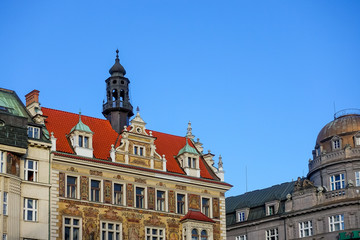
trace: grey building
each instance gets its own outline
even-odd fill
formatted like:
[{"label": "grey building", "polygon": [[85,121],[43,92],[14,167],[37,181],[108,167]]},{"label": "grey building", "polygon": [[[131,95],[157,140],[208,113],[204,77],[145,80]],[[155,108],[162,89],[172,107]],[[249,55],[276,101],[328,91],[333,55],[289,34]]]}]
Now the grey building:
[{"label": "grey building", "polygon": [[360,110],[349,109],[336,113],[333,120],[323,127],[317,137],[315,147],[312,152],[313,158],[309,160],[309,171],[306,178],[299,178],[295,181],[284,183],[267,188],[232,197],[226,198],[227,240],[240,240],[263,239],[269,240],[298,239],[360,239]]}]

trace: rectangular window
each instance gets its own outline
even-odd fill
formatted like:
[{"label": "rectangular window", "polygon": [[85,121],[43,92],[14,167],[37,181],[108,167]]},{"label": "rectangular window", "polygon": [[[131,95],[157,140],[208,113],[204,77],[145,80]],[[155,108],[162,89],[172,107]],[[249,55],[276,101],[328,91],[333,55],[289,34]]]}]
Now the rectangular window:
[{"label": "rectangular window", "polygon": [[40,137],[40,128],[36,127],[28,126],[28,137],[31,138],[39,139]]},{"label": "rectangular window", "polygon": [[121,240],[122,238],[122,227],[121,223],[105,222],[101,222],[101,240]]},{"label": "rectangular window", "polygon": [[158,190],[156,194],[157,200],[157,210],[160,211],[166,211],[165,206],[165,191],[162,191]]},{"label": "rectangular window", "polygon": [[29,221],[37,221],[37,200],[33,199],[24,198],[24,220]]},{"label": "rectangular window", "polygon": [[145,189],[140,187],[136,187],[136,207],[139,208],[145,208]]},{"label": "rectangular window", "polygon": [[338,175],[334,175],[330,177],[330,185],[331,191],[341,189],[345,187],[345,185],[344,174],[336,174]]},{"label": "rectangular window", "polygon": [[266,231],[266,240],[278,240],[278,229],[276,228],[274,229],[270,229]]},{"label": "rectangular window", "polygon": [[304,222],[300,222],[299,225],[299,237],[301,238],[311,236],[313,235],[312,222],[313,221],[306,221]]},{"label": "rectangular window", "polygon": [[208,198],[202,198],[202,213],[208,217],[210,217],[210,199]]},{"label": "rectangular window", "polygon": [[329,231],[332,232],[337,231],[344,230],[344,215],[337,215],[333,216],[330,216],[329,219]]},{"label": "rectangular window", "polygon": [[67,192],[66,195],[69,199],[70,198],[76,199],[77,197],[77,177],[69,176],[67,176],[67,190],[66,188]]},{"label": "rectangular window", "polygon": [[100,202],[101,183],[101,181],[93,180],[91,180],[91,190],[90,197],[91,201]]},{"label": "rectangular window", "polygon": [[275,213],[275,206],[274,205],[270,205],[269,207],[268,205],[268,215],[274,215]]},{"label": "rectangular window", "polygon": [[239,236],[238,236],[234,239],[237,240],[247,240],[247,236],[245,235],[241,235]]},{"label": "rectangular window", "polygon": [[114,204],[119,205],[123,205],[123,186],[122,184],[118,184],[114,183],[114,192],[113,190],[114,198]]},{"label": "rectangular window", "polygon": [[134,153],[135,155],[144,156],[144,147],[140,146],[134,146]]},{"label": "rectangular window", "polygon": [[185,195],[183,194],[177,194],[177,213],[181,214],[185,214]]},{"label": "rectangular window", "polygon": [[359,172],[355,172],[355,181],[356,179],[355,183],[356,181],[356,186],[360,186],[360,172],[358,171]]},{"label": "rectangular window", "polygon": [[340,139],[336,139],[338,140],[334,140],[333,143],[333,149],[340,149]]},{"label": "rectangular window", "polygon": [[360,136],[356,136],[355,139],[355,145],[358,146],[360,145]]},{"label": "rectangular window", "polygon": [[192,160],[191,157],[188,157],[188,167],[191,168],[191,164]]},{"label": "rectangular window", "polygon": [[79,147],[83,147],[83,136],[79,136],[78,138],[79,142]]},{"label": "rectangular window", "polygon": [[4,215],[8,215],[8,194],[7,192],[3,192],[3,213]]},{"label": "rectangular window", "polygon": [[241,211],[242,212],[238,212],[238,222],[242,222],[245,221],[245,212]]},{"label": "rectangular window", "polygon": [[25,160],[24,163],[24,179],[28,181],[34,181],[34,182],[38,181],[38,163],[37,161],[29,160]]},{"label": "rectangular window", "polygon": [[3,151],[0,151],[0,173],[5,173],[6,171],[5,163],[6,163],[5,159],[5,155]]},{"label": "rectangular window", "polygon": [[7,234],[3,234],[3,238],[1,239],[5,240],[9,239],[7,238]]},{"label": "rectangular window", "polygon": [[81,220],[77,218],[67,217],[65,217],[63,227],[64,225],[64,239],[67,240],[80,240],[81,238]]},{"label": "rectangular window", "polygon": [[145,239],[148,240],[165,240],[165,229],[162,228],[146,227],[145,233]]},{"label": "rectangular window", "polygon": [[89,137],[84,137],[84,146],[82,147],[89,148]]}]

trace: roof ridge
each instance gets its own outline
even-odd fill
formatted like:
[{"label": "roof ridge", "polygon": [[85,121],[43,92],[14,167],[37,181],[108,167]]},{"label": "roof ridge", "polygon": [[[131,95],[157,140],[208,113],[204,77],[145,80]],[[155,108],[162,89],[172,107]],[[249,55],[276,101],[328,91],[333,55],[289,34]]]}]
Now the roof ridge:
[{"label": "roof ridge", "polygon": [[[57,109],[46,107],[42,107],[42,108],[55,111],[59,112],[68,113],[70,114],[79,115],[78,113],[75,113],[67,111]],[[90,116],[81,114],[82,118],[83,117],[99,120],[104,121],[108,121],[107,119],[103,119]]]},{"label": "roof ridge", "polygon": [[227,199],[235,198],[238,197],[253,193],[266,190],[271,189],[271,188],[287,184],[294,183],[297,181],[291,181],[289,182],[285,182],[278,184],[272,185],[272,186],[260,189],[257,189],[249,192],[245,192],[245,193],[234,196],[227,197]]}]

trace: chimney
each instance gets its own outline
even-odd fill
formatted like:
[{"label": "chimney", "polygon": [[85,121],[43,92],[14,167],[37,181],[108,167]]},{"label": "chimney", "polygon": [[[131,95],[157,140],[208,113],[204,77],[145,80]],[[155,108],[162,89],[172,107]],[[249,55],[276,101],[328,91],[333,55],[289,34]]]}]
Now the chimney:
[{"label": "chimney", "polygon": [[26,107],[27,107],[33,103],[38,103],[39,101],[39,92],[38,90],[34,90],[32,91],[26,95],[25,94],[26,102]]}]

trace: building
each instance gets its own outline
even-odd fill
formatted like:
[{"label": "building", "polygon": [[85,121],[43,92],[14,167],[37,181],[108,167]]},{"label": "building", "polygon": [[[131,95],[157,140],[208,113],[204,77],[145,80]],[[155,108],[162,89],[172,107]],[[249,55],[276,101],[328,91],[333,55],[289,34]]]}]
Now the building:
[{"label": "building", "polygon": [[246,193],[238,196],[226,198],[227,240],[273,239],[360,239],[360,118],[360,110],[351,109],[338,112],[334,117],[335,119],[323,127],[317,137],[315,147],[312,153],[314,158],[309,160],[309,171],[306,178],[299,178],[293,182],[283,183],[269,188]]},{"label": "building", "polygon": [[[217,168],[214,166],[213,153],[204,154],[202,144],[194,139],[190,122],[188,126],[186,136],[177,136],[147,129],[146,125],[139,112],[129,121],[134,114],[128,93],[130,81],[125,76],[126,72],[116,55],[115,63],[109,71],[110,77],[105,80],[107,97],[103,104],[103,112],[106,120],[39,106],[39,90],[27,94],[27,106],[32,115],[44,122],[51,142],[51,190],[50,229],[51,239],[121,239],[125,240],[148,239],[169,239],[173,240],[188,239],[226,239],[225,208],[225,192],[232,187],[224,181],[224,173],[220,156]],[[30,106],[38,106],[37,111],[31,111]]]},{"label": "building", "polygon": [[29,113],[14,91],[4,89],[0,89],[0,233],[3,239],[49,239],[49,217],[50,203],[49,198],[51,186],[49,176],[51,142],[48,139],[48,133],[39,116],[42,113],[36,104],[27,106],[34,117]]}]

